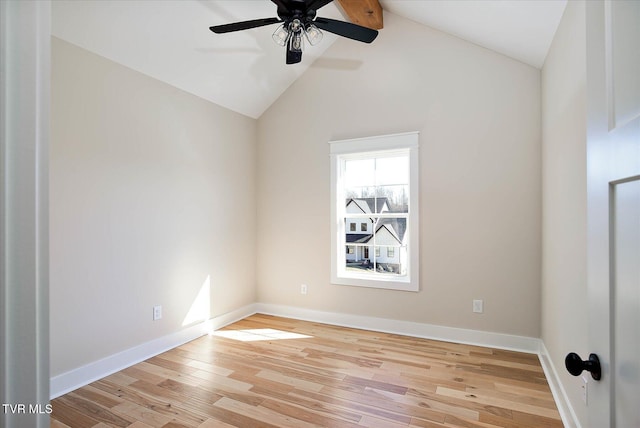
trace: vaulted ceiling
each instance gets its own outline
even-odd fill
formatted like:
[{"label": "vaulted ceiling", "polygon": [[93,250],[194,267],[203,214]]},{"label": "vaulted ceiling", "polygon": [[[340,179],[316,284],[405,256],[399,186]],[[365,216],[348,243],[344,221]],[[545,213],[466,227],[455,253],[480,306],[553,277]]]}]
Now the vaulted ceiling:
[{"label": "vaulted ceiling", "polygon": [[[305,48],[301,64],[285,65],[285,50],[271,40],[275,25],[217,36],[209,31],[209,26],[244,20],[275,16],[276,5],[267,0],[55,0],[53,4],[52,35],[210,101],[256,119],[339,38],[327,32],[319,45]],[[379,0],[385,13],[393,13],[453,35],[508,56],[537,68],[541,68],[566,4],[566,0]],[[321,9],[317,15],[342,20],[350,20],[341,6],[331,3]],[[371,0],[340,0],[367,2]]]}]

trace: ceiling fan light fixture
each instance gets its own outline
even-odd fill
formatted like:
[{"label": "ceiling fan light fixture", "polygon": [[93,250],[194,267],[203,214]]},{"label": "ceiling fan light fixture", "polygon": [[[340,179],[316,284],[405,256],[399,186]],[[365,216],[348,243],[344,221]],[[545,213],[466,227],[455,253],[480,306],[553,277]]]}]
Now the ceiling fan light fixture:
[{"label": "ceiling fan light fixture", "polygon": [[289,38],[289,32],[286,27],[285,29],[285,24],[281,24],[276,30],[273,34],[272,37],[275,43],[279,45],[284,47],[287,43]]},{"label": "ceiling fan light fixture", "polygon": [[291,33],[296,33],[302,30],[303,28],[302,22],[298,19],[296,18],[292,20],[289,25],[289,31],[293,32]]},{"label": "ceiling fan light fixture", "polygon": [[311,23],[308,23],[305,29],[305,35],[307,39],[312,46],[314,46],[321,42],[322,38],[323,38],[323,34],[316,26]]},{"label": "ceiling fan light fixture", "polygon": [[322,41],[324,31],[346,38],[370,44],[378,36],[378,31],[345,21],[319,17],[315,16],[318,9],[329,4],[333,0],[270,0],[277,5],[277,17],[253,19],[208,27],[213,33],[220,34],[252,29],[274,24],[278,24],[278,28],[272,33],[272,38],[277,45],[285,48],[286,54],[286,64],[295,64],[301,62],[305,37],[310,45],[314,46]]},{"label": "ceiling fan light fixture", "polygon": [[299,31],[292,34],[289,41],[289,50],[292,52],[302,52],[303,48],[303,44],[302,31]]}]

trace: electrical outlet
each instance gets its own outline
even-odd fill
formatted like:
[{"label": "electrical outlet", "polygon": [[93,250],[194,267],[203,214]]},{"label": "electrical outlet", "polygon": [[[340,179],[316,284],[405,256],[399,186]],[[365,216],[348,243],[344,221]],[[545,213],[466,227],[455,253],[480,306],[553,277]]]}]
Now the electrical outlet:
[{"label": "electrical outlet", "polygon": [[162,317],[162,306],[160,305],[158,305],[153,307],[153,320],[160,320]]},{"label": "electrical outlet", "polygon": [[301,294],[306,295],[308,290],[308,288],[306,284],[301,284],[300,291]]},{"label": "electrical outlet", "polygon": [[483,300],[473,300],[473,312],[476,313],[483,313]]},{"label": "electrical outlet", "polygon": [[585,405],[588,405],[588,380],[585,376],[581,376],[582,383],[581,385],[582,399]]}]

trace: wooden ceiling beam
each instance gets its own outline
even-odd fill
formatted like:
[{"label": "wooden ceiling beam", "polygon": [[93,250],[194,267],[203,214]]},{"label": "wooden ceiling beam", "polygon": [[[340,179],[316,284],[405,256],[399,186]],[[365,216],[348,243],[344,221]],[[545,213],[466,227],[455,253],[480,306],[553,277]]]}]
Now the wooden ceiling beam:
[{"label": "wooden ceiling beam", "polygon": [[383,13],[382,8],[378,0],[338,0],[339,4],[352,23],[378,30],[383,28]]}]

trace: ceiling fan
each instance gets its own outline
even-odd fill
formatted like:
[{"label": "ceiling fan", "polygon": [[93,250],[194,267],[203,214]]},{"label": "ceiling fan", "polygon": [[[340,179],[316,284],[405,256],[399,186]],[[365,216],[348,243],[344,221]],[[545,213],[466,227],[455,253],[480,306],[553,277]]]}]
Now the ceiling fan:
[{"label": "ceiling fan", "polygon": [[378,35],[379,31],[351,23],[328,18],[316,17],[317,10],[334,0],[271,0],[277,7],[278,18],[265,18],[214,26],[209,27],[212,32],[219,34],[239,31],[279,23],[281,24],[272,35],[275,42],[281,46],[286,47],[286,64],[293,64],[301,62],[303,46],[303,35],[311,45],[315,45],[321,41],[322,37],[321,29],[340,36],[370,44]]}]

